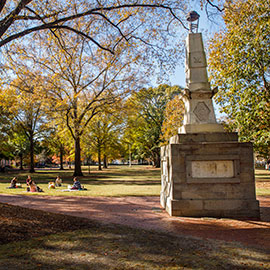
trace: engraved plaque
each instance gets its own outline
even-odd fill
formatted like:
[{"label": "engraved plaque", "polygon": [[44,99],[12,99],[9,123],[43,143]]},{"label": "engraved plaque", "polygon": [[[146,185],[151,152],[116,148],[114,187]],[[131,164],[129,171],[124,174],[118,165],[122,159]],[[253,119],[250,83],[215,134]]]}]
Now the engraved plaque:
[{"label": "engraved plaque", "polygon": [[232,160],[219,160],[213,161],[215,160],[207,161],[200,161],[196,160],[198,161],[191,161],[191,168],[192,178],[232,178],[235,176],[234,169],[234,164]]},{"label": "engraved plaque", "polygon": [[205,54],[202,52],[193,52],[188,55],[189,59],[188,57],[189,63],[189,67],[191,68],[206,67],[206,65]]}]

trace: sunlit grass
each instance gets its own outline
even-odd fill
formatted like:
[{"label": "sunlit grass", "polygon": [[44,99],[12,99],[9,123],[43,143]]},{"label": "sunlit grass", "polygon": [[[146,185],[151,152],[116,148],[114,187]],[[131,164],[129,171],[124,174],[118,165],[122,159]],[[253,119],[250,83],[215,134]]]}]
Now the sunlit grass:
[{"label": "sunlit grass", "polygon": [[269,170],[261,169],[257,169],[256,172],[256,176],[255,174],[256,180],[256,194],[260,196],[270,196],[270,172]]},{"label": "sunlit grass", "polygon": [[[84,169],[84,177],[79,177],[80,183],[88,190],[78,191],[62,191],[67,189],[68,185],[72,184],[73,175],[73,170],[68,170],[60,171],[55,169],[53,170],[38,170],[34,173],[30,174],[32,178],[44,192],[42,193],[32,193],[26,192],[26,186],[25,181],[29,173],[25,172],[4,174],[0,175],[0,193],[12,194],[31,195],[67,196],[158,196],[160,193],[160,169],[155,169],[149,166],[132,166],[131,168],[127,166],[113,166],[108,169],[102,171],[98,171],[96,166],[89,169],[91,170],[89,175],[87,166]],[[58,174],[63,180],[63,186],[52,189],[48,189],[48,183],[54,181]],[[18,182],[22,183],[22,188],[18,189],[7,189],[10,181],[15,175],[18,179]]]},{"label": "sunlit grass", "polygon": [[257,183],[259,181],[261,181],[270,182],[270,172],[269,170],[261,169],[256,169],[255,171],[255,175]]}]

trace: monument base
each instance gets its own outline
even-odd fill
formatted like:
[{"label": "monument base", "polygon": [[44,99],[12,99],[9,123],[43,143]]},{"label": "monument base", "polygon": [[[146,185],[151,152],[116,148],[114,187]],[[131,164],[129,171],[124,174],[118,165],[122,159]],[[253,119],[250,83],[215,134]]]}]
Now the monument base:
[{"label": "monument base", "polygon": [[256,199],[255,190],[255,183],[253,161],[253,148],[251,143],[240,143],[236,133],[221,133],[206,133],[180,134],[171,138],[170,144],[161,148],[161,160],[162,188],[160,198],[161,204],[171,216],[177,216],[200,217],[206,216],[210,217],[245,218],[259,218],[259,203]]},{"label": "monument base", "polygon": [[222,125],[217,123],[209,123],[205,124],[186,124],[179,128],[179,134],[196,133],[205,133],[224,132],[224,129]]},{"label": "monument base", "polygon": [[259,211],[258,213],[259,206],[259,202],[256,200],[249,201],[251,200],[192,200],[194,199],[186,200],[172,200],[168,197],[166,202],[164,199],[164,195],[165,194],[161,193],[161,204],[166,210],[170,216],[198,217],[202,217],[231,218],[252,218],[259,219]]}]

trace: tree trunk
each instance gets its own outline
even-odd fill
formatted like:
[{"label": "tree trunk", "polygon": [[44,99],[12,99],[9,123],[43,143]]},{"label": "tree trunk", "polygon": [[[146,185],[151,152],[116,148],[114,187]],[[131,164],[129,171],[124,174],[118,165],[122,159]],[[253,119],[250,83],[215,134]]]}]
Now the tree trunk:
[{"label": "tree trunk", "polygon": [[73,176],[83,176],[83,174],[81,168],[81,156],[80,141],[80,137],[78,137],[80,136],[76,137],[75,142],[75,166]]},{"label": "tree trunk", "polygon": [[161,163],[160,158],[160,152],[159,151],[155,151],[154,154],[154,158],[153,163],[154,161],[154,167],[156,168],[160,168],[160,161]]},{"label": "tree trunk", "polygon": [[30,168],[29,172],[33,173],[34,171],[35,173],[34,164],[34,139],[33,132],[30,132],[30,139],[29,137],[30,143]]},{"label": "tree trunk", "polygon": [[23,153],[19,154],[20,160],[20,170],[23,170],[23,154],[21,154]]},{"label": "tree trunk", "polygon": [[133,166],[132,165],[132,160],[131,151],[131,147],[129,143],[129,167]]},{"label": "tree trunk", "polygon": [[62,144],[60,147],[60,170],[64,170],[63,165],[63,154],[64,150]]},{"label": "tree trunk", "polygon": [[98,170],[102,170],[101,163],[101,149],[102,148],[98,147]]},{"label": "tree trunk", "polygon": [[104,155],[103,160],[103,168],[108,168],[107,157],[108,156]]}]

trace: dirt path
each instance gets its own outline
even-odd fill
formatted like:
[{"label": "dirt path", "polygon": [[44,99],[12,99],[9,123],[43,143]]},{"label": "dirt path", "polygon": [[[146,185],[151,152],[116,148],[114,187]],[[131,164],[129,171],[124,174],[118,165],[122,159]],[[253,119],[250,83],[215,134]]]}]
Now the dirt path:
[{"label": "dirt path", "polygon": [[113,223],[127,225],[133,227],[160,231],[180,235],[189,235],[204,238],[209,238],[230,241],[236,241],[245,244],[270,250],[270,197],[259,197],[261,209],[261,221],[247,220],[219,219],[209,218],[196,218],[170,217],[165,211],[161,209],[159,202],[159,197],[62,197],[38,196],[10,195],[0,194],[0,202],[35,209],[87,218],[105,223]]}]

